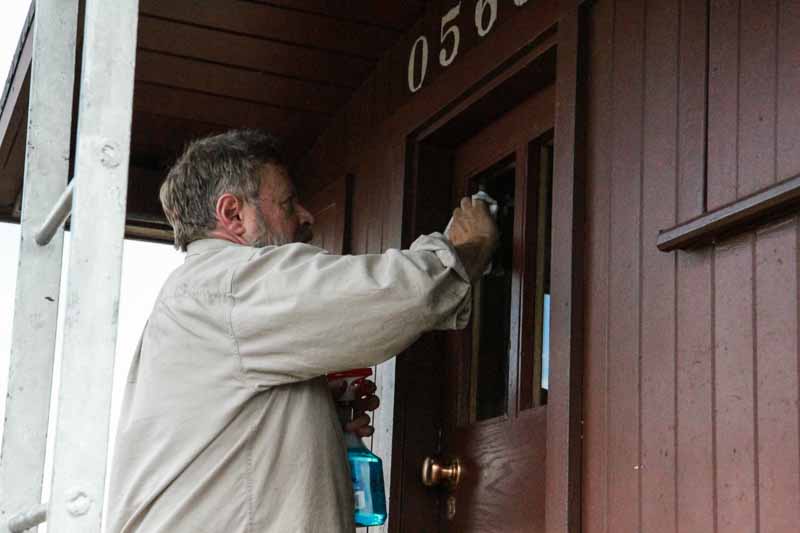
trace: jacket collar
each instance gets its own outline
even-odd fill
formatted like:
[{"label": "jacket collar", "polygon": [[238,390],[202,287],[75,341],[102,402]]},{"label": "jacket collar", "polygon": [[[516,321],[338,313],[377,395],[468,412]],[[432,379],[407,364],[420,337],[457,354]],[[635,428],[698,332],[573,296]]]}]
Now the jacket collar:
[{"label": "jacket collar", "polygon": [[223,239],[211,238],[195,240],[187,245],[187,258],[207,252],[220,250],[227,247],[243,246]]}]

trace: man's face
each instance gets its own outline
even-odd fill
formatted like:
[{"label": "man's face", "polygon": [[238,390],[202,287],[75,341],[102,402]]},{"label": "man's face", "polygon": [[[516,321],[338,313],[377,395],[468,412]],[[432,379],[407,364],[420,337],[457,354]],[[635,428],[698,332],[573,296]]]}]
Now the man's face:
[{"label": "man's face", "polygon": [[269,245],[281,245],[296,242],[309,242],[313,236],[311,227],[314,222],[313,216],[300,204],[294,187],[285,168],[272,164],[265,164],[261,170],[261,186],[259,192],[258,205],[254,206],[248,205],[244,212],[248,242],[255,247],[261,247]]}]

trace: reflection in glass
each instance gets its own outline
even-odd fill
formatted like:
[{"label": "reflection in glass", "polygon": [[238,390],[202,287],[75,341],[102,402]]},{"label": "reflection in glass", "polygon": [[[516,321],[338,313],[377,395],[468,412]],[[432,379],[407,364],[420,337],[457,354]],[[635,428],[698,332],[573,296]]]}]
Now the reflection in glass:
[{"label": "reflection in glass", "polygon": [[541,352],[542,354],[542,364],[541,387],[545,391],[549,390],[549,353],[550,321],[550,295],[545,293],[543,304],[543,343]]},{"label": "reflection in glass", "polygon": [[538,182],[536,220],[536,251],[534,315],[533,347],[534,367],[533,383],[534,399],[533,406],[546,404],[549,390],[549,368],[551,289],[551,259],[550,255],[552,231],[552,188],[553,166],[553,146],[551,142],[538,146],[539,178]]}]

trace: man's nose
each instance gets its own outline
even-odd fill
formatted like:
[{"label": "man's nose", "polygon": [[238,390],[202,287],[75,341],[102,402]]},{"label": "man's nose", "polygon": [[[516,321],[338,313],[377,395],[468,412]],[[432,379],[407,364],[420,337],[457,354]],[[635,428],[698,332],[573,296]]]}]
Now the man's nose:
[{"label": "man's nose", "polygon": [[300,222],[305,224],[314,225],[315,220],[312,214],[304,207],[301,204],[299,207]]}]

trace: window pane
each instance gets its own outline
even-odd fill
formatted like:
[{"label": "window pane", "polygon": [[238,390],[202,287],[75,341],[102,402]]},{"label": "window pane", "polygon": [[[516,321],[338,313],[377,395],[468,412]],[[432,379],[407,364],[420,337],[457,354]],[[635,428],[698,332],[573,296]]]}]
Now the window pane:
[{"label": "window pane", "polygon": [[537,234],[536,245],[535,294],[525,298],[534,297],[534,312],[535,322],[533,334],[534,342],[534,369],[538,369],[533,376],[534,406],[547,403],[547,395],[549,388],[550,303],[551,291],[550,287],[552,214],[552,197],[553,147],[551,142],[538,146],[539,163],[536,201],[537,205],[536,230]]},{"label": "window pane", "polygon": [[483,420],[506,414],[509,368],[511,300],[513,261],[515,171],[513,163],[507,164],[478,178],[478,186],[498,202],[497,221],[500,234],[499,245],[492,262],[491,269],[485,273],[480,282],[475,288],[475,308],[477,312],[473,328],[473,363],[475,386],[475,420]]},{"label": "window pane", "polygon": [[545,391],[549,390],[549,343],[550,321],[550,295],[545,293],[543,308],[544,312],[543,323],[543,343],[541,352],[542,354],[542,364],[541,387]]}]

